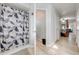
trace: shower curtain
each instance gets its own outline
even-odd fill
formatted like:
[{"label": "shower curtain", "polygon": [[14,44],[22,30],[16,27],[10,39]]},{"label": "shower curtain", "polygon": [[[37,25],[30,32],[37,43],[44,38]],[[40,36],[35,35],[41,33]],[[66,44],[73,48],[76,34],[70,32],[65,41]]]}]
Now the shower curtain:
[{"label": "shower curtain", "polygon": [[10,50],[14,48],[17,48],[21,46],[29,44],[29,11],[24,11],[16,9],[13,8],[3,4],[0,5],[1,6],[0,15],[0,52],[4,52]]}]

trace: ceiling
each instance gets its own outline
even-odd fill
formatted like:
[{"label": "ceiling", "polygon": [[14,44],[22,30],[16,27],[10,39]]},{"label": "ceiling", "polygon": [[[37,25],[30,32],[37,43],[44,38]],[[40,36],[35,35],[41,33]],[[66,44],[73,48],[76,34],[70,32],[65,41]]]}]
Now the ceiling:
[{"label": "ceiling", "polygon": [[[52,3],[52,5],[55,9],[57,13],[58,13],[60,17],[70,17],[68,16],[75,17],[76,16],[77,10],[79,7],[79,3]],[[19,8],[26,10],[28,8],[33,8],[33,4],[26,3],[22,3],[18,4],[19,3],[12,3],[14,4],[10,3],[12,4],[7,4],[14,7]]]},{"label": "ceiling", "polygon": [[78,12],[76,12],[79,5],[79,4],[73,3],[54,3],[52,4],[53,6],[56,10],[60,16],[61,17],[72,17],[76,16],[76,13]]},{"label": "ceiling", "polygon": [[31,9],[33,9],[34,4],[32,3],[28,4],[30,3],[5,3],[5,4],[15,8],[18,9],[24,10],[25,11]]}]

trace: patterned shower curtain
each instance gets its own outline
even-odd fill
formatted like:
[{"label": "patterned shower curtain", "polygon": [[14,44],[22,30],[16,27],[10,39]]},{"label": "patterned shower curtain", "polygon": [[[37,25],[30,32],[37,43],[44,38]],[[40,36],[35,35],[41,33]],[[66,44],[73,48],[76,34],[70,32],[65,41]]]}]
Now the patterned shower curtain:
[{"label": "patterned shower curtain", "polygon": [[2,4],[1,3],[0,17],[0,52],[4,52],[12,49],[15,48],[25,45],[27,45],[29,42],[29,11],[25,11],[27,12],[21,10],[15,9],[6,5]]}]

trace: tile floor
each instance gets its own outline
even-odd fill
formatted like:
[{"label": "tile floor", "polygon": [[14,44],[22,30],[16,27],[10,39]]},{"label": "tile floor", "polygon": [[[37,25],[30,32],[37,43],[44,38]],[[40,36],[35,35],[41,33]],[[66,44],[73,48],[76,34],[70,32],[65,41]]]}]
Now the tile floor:
[{"label": "tile floor", "polygon": [[34,48],[27,48],[25,49],[24,49],[20,51],[13,54],[14,55],[34,55]]}]

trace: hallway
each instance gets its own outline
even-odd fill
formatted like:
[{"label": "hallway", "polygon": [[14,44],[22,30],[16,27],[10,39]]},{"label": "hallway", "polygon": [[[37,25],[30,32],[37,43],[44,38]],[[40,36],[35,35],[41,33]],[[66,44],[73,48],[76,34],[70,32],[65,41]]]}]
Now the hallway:
[{"label": "hallway", "polygon": [[36,54],[38,55],[42,54],[43,55],[78,55],[79,53],[79,49],[74,42],[73,45],[70,49],[69,47],[67,38],[62,37],[57,41],[56,42],[56,43],[52,45],[52,46],[48,48],[41,44],[39,43],[41,42],[37,42],[37,45],[36,48],[37,46],[36,50],[37,48]]},{"label": "hallway", "polygon": [[[36,32],[37,30],[36,35],[37,33],[36,40],[36,44],[37,42],[36,47],[36,54],[38,55],[42,55],[40,54],[45,55],[75,55],[73,54],[78,55],[79,53],[79,36],[76,35],[79,35],[79,15],[78,17],[79,13],[79,9],[78,8],[79,4],[71,3],[66,3],[68,4],[62,3],[58,4],[60,3],[53,4],[53,3],[51,4],[37,4],[36,8],[38,8],[35,10],[39,12],[35,14],[37,15],[36,18],[36,22],[37,20],[36,27]],[[41,43],[42,39],[43,39],[47,40],[44,42],[46,42],[46,46],[45,46]],[[37,10],[41,10],[45,11],[45,13],[41,13],[41,12]],[[43,20],[45,20],[44,23],[43,22],[42,24]],[[41,16],[42,14],[42,18]],[[46,26],[43,26],[44,25]],[[44,28],[46,29],[43,29]]]}]

